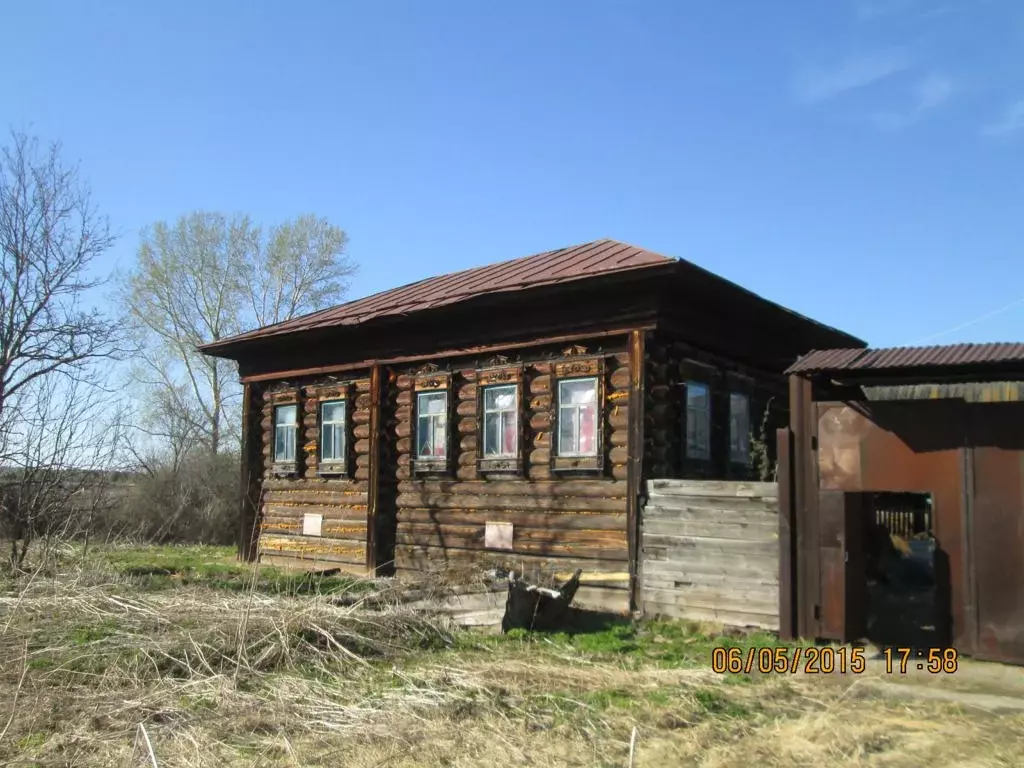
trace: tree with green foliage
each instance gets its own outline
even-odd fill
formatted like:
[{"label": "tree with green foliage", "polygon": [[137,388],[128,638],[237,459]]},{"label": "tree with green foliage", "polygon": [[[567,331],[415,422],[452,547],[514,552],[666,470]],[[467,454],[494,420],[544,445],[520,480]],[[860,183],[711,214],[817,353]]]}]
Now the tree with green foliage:
[{"label": "tree with green foliage", "polygon": [[134,267],[122,278],[120,294],[127,321],[137,340],[135,380],[143,389],[142,429],[171,452],[177,461],[198,446],[213,454],[237,449],[237,414],[240,391],[233,362],[204,355],[196,348],[256,327],[279,322],[340,302],[356,267],[346,254],[347,234],[323,218],[307,215],[264,229],[246,216],[229,216],[214,212],[195,212],[170,223],[158,222],[142,232]]}]

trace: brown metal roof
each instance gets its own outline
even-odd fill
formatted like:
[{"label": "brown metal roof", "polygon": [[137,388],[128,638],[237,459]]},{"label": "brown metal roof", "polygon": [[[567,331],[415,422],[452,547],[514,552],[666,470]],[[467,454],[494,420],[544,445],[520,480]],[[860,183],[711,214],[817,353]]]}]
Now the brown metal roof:
[{"label": "brown metal roof", "polygon": [[895,369],[934,367],[963,367],[993,365],[1012,363],[1024,363],[1024,343],[967,343],[943,346],[903,347],[877,349],[841,349],[815,350],[802,357],[787,369],[786,373],[825,373],[849,371],[881,371]]},{"label": "brown metal roof", "polygon": [[355,325],[380,317],[405,315],[419,311],[436,308],[484,295],[573,281],[591,277],[674,263],[676,260],[613,240],[605,239],[430,278],[286,321],[247,332],[200,347],[204,352],[241,342],[318,328]]}]

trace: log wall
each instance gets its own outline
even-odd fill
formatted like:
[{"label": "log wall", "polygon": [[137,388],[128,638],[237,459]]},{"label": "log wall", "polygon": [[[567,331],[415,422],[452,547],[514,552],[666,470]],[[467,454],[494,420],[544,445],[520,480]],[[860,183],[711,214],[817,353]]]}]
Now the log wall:
[{"label": "log wall", "polygon": [[[555,416],[555,374],[560,358],[549,353],[507,362],[521,367],[521,394],[520,466],[517,471],[484,473],[479,467],[478,378],[486,360],[444,366],[451,377],[449,419],[449,470],[442,476],[420,476],[413,466],[413,392],[416,370],[409,367],[396,377],[395,441],[397,452],[397,523],[395,558],[397,573],[492,569],[517,570],[534,579],[568,578],[576,567],[585,571],[577,603],[616,610],[627,609],[629,580],[626,523],[626,483],[629,370],[626,351],[606,350],[581,354],[579,359],[600,359],[603,370],[603,468],[568,473],[552,467],[552,432]],[[511,549],[487,548],[484,538],[488,523],[512,524]]]},{"label": "log wall", "polygon": [[641,604],[644,614],[698,621],[712,621],[731,626],[750,626],[776,630],[779,625],[779,549],[777,484],[771,483],[712,481],[656,480],[649,482],[642,522],[642,548],[640,568]]},{"label": "log wall", "polygon": [[[765,410],[771,413],[763,432],[769,446],[769,463],[774,464],[774,431],[788,422],[787,383],[781,372],[764,371],[693,347],[679,334],[659,330],[648,335],[647,348],[644,479],[725,479],[748,480],[758,479],[758,467],[753,463],[747,466],[730,462],[729,446],[729,392],[741,392],[749,396],[750,429],[755,436],[760,436]],[[708,460],[687,458],[685,447],[686,381],[695,381],[709,386],[711,398],[711,454]]]},{"label": "log wall", "polygon": [[[263,563],[310,568],[336,568],[359,573],[366,573],[366,546],[370,438],[370,382],[367,377],[338,383],[313,380],[294,383],[280,383],[265,392],[259,433],[263,459],[263,475],[260,511],[259,557]],[[318,464],[318,412],[325,385],[346,391],[348,427],[348,451],[346,472],[340,475],[320,476]],[[282,474],[276,471],[273,459],[273,410],[276,400],[284,396],[295,399],[299,407],[300,418],[297,436],[297,460],[294,473]],[[322,514],[321,536],[303,536],[303,519],[306,514]]]}]

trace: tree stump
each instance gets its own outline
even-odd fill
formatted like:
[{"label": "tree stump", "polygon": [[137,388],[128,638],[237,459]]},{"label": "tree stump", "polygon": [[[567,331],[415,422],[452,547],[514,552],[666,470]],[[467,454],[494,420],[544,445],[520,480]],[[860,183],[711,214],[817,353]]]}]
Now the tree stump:
[{"label": "tree stump", "polygon": [[569,608],[579,586],[582,569],[577,569],[572,577],[557,589],[547,588],[527,583],[514,572],[509,573],[508,592],[505,611],[501,627],[503,633],[515,628],[543,631],[550,631],[563,627],[569,614]]}]

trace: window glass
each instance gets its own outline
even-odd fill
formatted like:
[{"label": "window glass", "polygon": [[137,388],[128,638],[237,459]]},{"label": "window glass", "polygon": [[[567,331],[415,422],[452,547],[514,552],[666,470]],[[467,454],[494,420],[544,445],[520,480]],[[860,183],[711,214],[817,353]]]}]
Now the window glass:
[{"label": "window glass", "polygon": [[710,392],[708,386],[695,382],[686,382],[686,457],[706,460],[710,458]]},{"label": "window glass", "polygon": [[730,460],[735,463],[748,464],[750,459],[750,433],[749,400],[747,395],[740,393],[730,393]]},{"label": "window glass", "polygon": [[417,395],[417,458],[445,459],[447,442],[447,392],[424,392]]},{"label": "window glass", "polygon": [[287,405],[277,406],[274,411],[274,461],[286,462],[295,460],[296,436],[296,427],[297,405]]},{"label": "window glass", "polygon": [[592,456],[598,454],[597,437],[597,378],[559,381],[558,390],[558,456]]},{"label": "window glass", "polygon": [[343,462],[345,458],[345,444],[346,426],[345,421],[346,405],[345,401],[329,401],[321,404],[321,431],[320,452],[321,460],[325,462]]},{"label": "window glass", "polygon": [[484,437],[483,456],[488,457],[511,457],[517,454],[518,431],[517,410],[517,386],[503,385],[485,388],[483,393],[484,409]]}]

